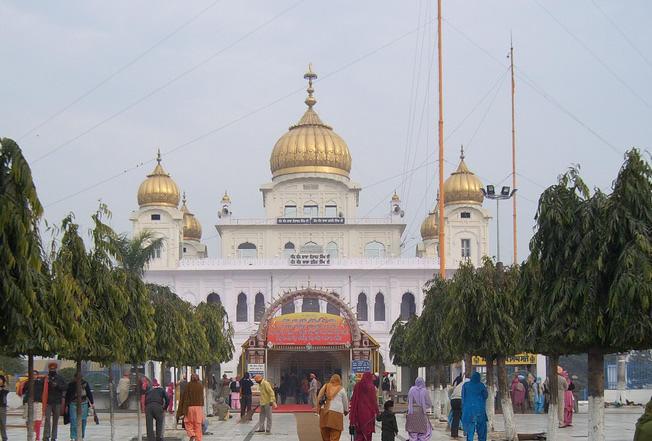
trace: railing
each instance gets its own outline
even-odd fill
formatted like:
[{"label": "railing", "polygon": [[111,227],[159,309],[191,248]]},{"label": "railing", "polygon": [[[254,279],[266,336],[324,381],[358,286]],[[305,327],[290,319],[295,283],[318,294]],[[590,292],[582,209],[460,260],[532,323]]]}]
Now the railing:
[{"label": "railing", "polygon": [[[221,225],[277,225],[277,218],[223,218]],[[375,217],[353,218],[344,218],[344,225],[369,224],[387,224],[400,223],[403,221],[392,221],[393,217]],[[320,225],[318,224],[305,224],[308,225]],[[290,225],[296,225],[295,223]],[[342,225],[341,223],[336,225]]]},{"label": "railing", "polygon": [[439,258],[395,257],[387,258],[341,258],[331,259],[330,265],[290,265],[289,259],[277,258],[237,259],[239,258],[219,259],[208,258],[202,259],[183,259],[179,261],[179,269],[188,270],[227,269],[231,268],[236,269],[249,269],[253,267],[260,268],[284,268],[313,267],[338,269],[347,268],[391,268],[414,269],[439,269]]}]

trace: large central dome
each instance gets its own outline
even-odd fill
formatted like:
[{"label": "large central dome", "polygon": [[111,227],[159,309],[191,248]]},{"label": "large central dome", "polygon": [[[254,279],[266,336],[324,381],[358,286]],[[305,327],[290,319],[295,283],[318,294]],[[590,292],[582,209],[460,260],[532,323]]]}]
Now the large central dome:
[{"label": "large central dome", "polygon": [[309,107],[297,125],[291,126],[288,132],[277,141],[270,157],[270,166],[273,178],[284,175],[299,173],[321,173],[334,174],[349,178],[352,160],[349,149],[344,140],[329,126],[323,123],[313,108],[316,102],[313,94],[312,80],[318,77],[311,70],[303,76],[309,80],[308,95],[305,102]]}]

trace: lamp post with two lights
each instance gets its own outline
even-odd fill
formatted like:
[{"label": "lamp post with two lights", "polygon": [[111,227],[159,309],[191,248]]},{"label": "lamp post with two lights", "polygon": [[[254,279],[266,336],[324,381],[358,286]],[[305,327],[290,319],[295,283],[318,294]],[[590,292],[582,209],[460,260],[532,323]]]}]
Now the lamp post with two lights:
[{"label": "lamp post with two lights", "polygon": [[512,189],[508,186],[502,186],[500,193],[496,193],[494,185],[487,185],[486,188],[481,188],[481,191],[486,198],[496,200],[497,207],[496,211],[497,233],[497,262],[501,262],[500,253],[500,241],[499,200],[505,200],[510,199],[515,193],[517,189]]}]

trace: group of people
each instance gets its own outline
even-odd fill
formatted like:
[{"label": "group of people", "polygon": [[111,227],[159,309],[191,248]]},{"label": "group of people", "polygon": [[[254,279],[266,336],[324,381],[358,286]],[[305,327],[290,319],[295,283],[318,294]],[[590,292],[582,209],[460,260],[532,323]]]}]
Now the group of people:
[{"label": "group of people", "polygon": [[[33,417],[35,437],[37,441],[41,439],[41,428],[43,420],[43,441],[56,441],[58,434],[59,419],[60,415],[64,414],[64,424],[70,424],[70,439],[77,439],[78,434],[77,405],[81,402],[82,438],[85,436],[87,421],[91,409],[95,408],[92,391],[88,383],[79,374],[75,374],[75,380],[67,384],[63,377],[57,373],[58,363],[49,362],[47,375],[41,375],[35,369],[31,374],[33,381]],[[18,395],[22,397],[24,405],[28,403],[30,391],[29,381],[31,376],[26,375],[26,380],[18,386]],[[2,440],[6,441],[5,426],[0,423]],[[78,401],[77,382],[81,379],[81,395]],[[25,406],[23,416],[27,424],[28,416],[28,406]],[[0,382],[4,384],[4,378],[0,378]]]}]

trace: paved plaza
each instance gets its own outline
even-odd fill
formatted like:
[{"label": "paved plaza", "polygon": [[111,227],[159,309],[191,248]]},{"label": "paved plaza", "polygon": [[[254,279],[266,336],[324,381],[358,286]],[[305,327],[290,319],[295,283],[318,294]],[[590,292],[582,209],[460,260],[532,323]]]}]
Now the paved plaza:
[{"label": "paved plaza", "polygon": [[[297,419],[293,413],[274,413],[273,418],[272,434],[268,436],[254,433],[258,415],[254,416],[253,422],[238,425],[239,415],[228,421],[219,422],[216,417],[208,418],[210,422],[209,430],[213,434],[204,436],[204,441],[246,441],[260,439],[266,441],[299,440],[297,433]],[[636,421],[643,412],[643,407],[632,408],[605,409],[605,441],[629,441],[633,439]],[[137,435],[137,415],[130,413],[118,413],[115,420],[115,440],[120,441],[130,440]],[[573,427],[558,429],[557,441],[575,441],[587,439],[587,413],[575,414]],[[519,433],[533,433],[546,431],[547,415],[521,414],[515,416]],[[85,441],[106,441],[110,439],[109,413],[99,413],[101,423],[96,425],[89,419]],[[8,431],[9,441],[26,440],[26,434],[21,410],[10,410],[8,417]],[[446,441],[450,439],[449,434],[444,428],[435,427],[431,441]],[[397,441],[404,441],[408,439],[408,435],[403,429],[405,425],[405,416],[397,411],[398,424],[401,429]],[[61,424],[59,428],[59,441],[69,440],[69,427]],[[498,415],[496,421],[496,431],[503,430],[502,416]],[[174,421],[172,416],[167,416],[166,428],[174,428]],[[380,441],[380,426],[372,439]],[[347,440],[351,437],[343,432],[341,440]],[[315,428],[318,423],[318,416],[314,415]],[[144,415],[143,414],[142,423],[144,436]],[[500,439],[491,434],[490,438]]]}]

